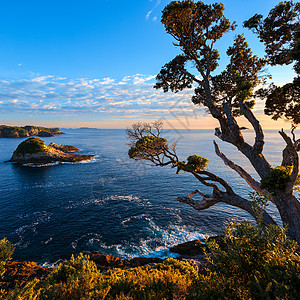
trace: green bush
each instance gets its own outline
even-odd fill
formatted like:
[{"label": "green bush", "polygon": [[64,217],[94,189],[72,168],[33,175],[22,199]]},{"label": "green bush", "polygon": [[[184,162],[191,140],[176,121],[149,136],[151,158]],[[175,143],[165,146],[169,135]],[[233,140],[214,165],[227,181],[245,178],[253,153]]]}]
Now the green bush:
[{"label": "green bush", "polygon": [[197,172],[202,170],[206,168],[209,161],[209,160],[203,157],[196,154],[193,155],[188,157],[187,160],[186,166],[187,166],[193,169],[193,171]]},{"label": "green bush", "polygon": [[14,250],[14,248],[12,244],[5,238],[1,240],[0,241],[0,277],[2,277],[5,272],[5,265],[8,259],[9,260],[10,260],[13,254]]},{"label": "green bush", "polygon": [[286,233],[288,229],[279,227],[273,225],[263,229],[255,226],[247,222],[241,224],[236,224],[232,223],[227,226],[225,238],[229,249],[226,252],[219,249],[218,245],[214,243],[210,244],[209,246],[215,258],[211,260],[205,275],[201,275],[199,280],[198,287],[193,294],[202,299],[296,299],[300,294],[300,256],[296,253],[297,243],[288,239]]},{"label": "green bush", "polygon": [[290,175],[292,170],[291,167],[277,166],[277,167],[271,170],[268,175],[261,180],[261,188],[266,190],[272,194],[274,194],[278,191],[284,191],[290,179]]},{"label": "green bush", "polygon": [[168,149],[168,146],[167,141],[165,138],[152,136],[150,135],[146,135],[137,141],[134,146],[129,149],[128,153],[129,157],[133,159],[140,159],[150,155],[158,155],[162,153],[163,149]]},{"label": "green bush", "polygon": [[178,261],[173,259],[165,260],[164,262],[153,267],[147,266],[123,270],[115,268],[105,273],[101,273],[96,267],[97,266],[82,254],[76,258],[72,257],[69,261],[64,262],[54,269],[47,279],[43,281],[35,280],[29,283],[23,288],[17,287],[5,295],[6,299],[16,299],[20,300],[24,299],[59,299],[63,300],[68,299],[72,300],[81,299],[154,299],[185,299],[191,287],[198,278],[198,274],[192,266],[187,263]]}]

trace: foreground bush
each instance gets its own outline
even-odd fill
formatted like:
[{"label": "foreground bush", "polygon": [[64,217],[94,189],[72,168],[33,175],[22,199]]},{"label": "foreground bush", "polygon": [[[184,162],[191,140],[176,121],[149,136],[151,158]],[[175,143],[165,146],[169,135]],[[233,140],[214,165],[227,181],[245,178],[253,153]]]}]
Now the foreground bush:
[{"label": "foreground bush", "polygon": [[286,229],[273,226],[263,229],[248,223],[241,224],[229,224],[226,229],[225,238],[228,248],[226,252],[220,249],[214,241],[207,246],[211,252],[208,256],[208,263],[206,269],[199,274],[190,264],[172,259],[168,259],[163,262],[152,267],[148,266],[122,270],[116,268],[102,274],[97,268],[94,262],[89,261],[87,256],[80,255],[64,262],[54,269],[47,279],[41,281],[37,279],[29,283],[23,288],[17,287],[8,293],[2,292],[2,297],[6,299],[102,299],[146,299],[265,299],[299,299],[300,291],[300,261],[299,256],[296,252],[297,244],[286,237]]},{"label": "foreground bush", "polygon": [[1,240],[0,241],[0,277],[3,276],[3,275],[5,271],[5,265],[8,259],[9,260],[10,260],[14,251],[14,248],[12,244],[5,238]]},{"label": "foreground bush", "polygon": [[198,287],[194,290],[194,295],[200,298],[209,299],[299,299],[300,291],[300,259],[298,254],[296,254],[297,247],[297,243],[288,239],[286,233],[288,229],[275,226],[270,226],[263,229],[246,222],[242,224],[236,224],[232,223],[227,226],[225,238],[229,249],[225,252],[220,249],[217,244],[213,244],[209,245],[216,258],[210,262],[206,275],[201,275],[199,281]]},{"label": "foreground bush", "polygon": [[165,261],[152,268],[150,266],[135,268],[127,270],[115,269],[109,271],[103,274],[100,273],[95,264],[82,255],[76,258],[72,257],[69,261],[66,261],[58,266],[50,275],[47,280],[40,282],[36,280],[27,284],[24,288],[16,288],[7,295],[2,295],[8,299],[93,299],[184,299],[189,292],[190,288],[198,278],[198,275],[194,268],[187,263],[181,262],[171,259]]}]

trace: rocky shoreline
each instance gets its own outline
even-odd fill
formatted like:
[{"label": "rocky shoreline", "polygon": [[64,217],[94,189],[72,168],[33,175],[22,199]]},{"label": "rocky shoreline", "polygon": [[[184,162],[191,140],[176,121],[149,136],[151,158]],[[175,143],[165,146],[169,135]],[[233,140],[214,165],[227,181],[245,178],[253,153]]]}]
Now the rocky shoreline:
[{"label": "rocky shoreline", "polygon": [[[30,281],[36,279],[43,280],[51,273],[52,268],[40,266],[34,262],[24,262],[8,261],[5,266],[6,271],[0,281],[0,289],[8,290],[13,288],[17,285],[21,287],[25,286]],[[89,254],[90,260],[93,261],[102,273],[114,268],[127,269],[145,266],[148,265],[151,267],[158,263],[164,262],[162,258],[138,257],[130,259],[122,259],[118,257],[105,254]],[[171,252],[179,254],[181,255],[175,259],[189,263],[199,272],[204,272],[207,264],[207,259],[205,254],[208,250],[206,245],[203,241],[195,240],[176,245],[168,250]],[[215,241],[221,249],[226,250],[227,246],[223,240],[223,236],[215,236],[207,239],[206,242]]]},{"label": "rocky shoreline", "polygon": [[54,137],[52,136],[57,135],[66,134],[62,132],[61,132],[59,128],[49,128],[38,126],[33,126],[27,125],[22,127],[14,126],[0,125],[0,138],[21,138],[33,136],[46,137]]},{"label": "rocky shoreline", "polygon": [[34,164],[43,165],[51,163],[60,162],[77,162],[91,160],[95,155],[72,154],[68,152],[76,152],[80,150],[74,146],[68,145],[58,145],[52,142],[48,146],[40,139],[36,137],[32,137],[20,143],[16,150],[14,152],[10,160],[5,162],[12,162],[24,165],[25,164]]}]

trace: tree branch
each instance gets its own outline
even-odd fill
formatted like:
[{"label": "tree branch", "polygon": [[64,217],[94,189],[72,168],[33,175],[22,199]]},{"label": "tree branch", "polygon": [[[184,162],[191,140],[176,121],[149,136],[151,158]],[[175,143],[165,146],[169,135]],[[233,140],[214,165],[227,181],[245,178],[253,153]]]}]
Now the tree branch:
[{"label": "tree branch", "polygon": [[[234,193],[228,194],[230,193],[219,191],[214,191],[212,195],[207,195],[198,190],[197,190],[184,197],[179,197],[175,200],[181,203],[185,203],[197,210],[203,210],[208,208],[218,203],[225,203],[242,209],[246,211],[253,216],[254,219],[257,220],[262,216],[262,225],[266,226],[272,224],[277,224],[273,219],[267,212],[260,208],[255,209],[252,202],[241,197]],[[193,199],[191,196],[197,193],[201,194],[202,200]]]},{"label": "tree branch", "polygon": [[264,136],[262,128],[259,122],[256,118],[253,113],[243,101],[239,101],[239,105],[241,110],[243,114],[249,122],[250,122],[254,129],[256,134],[254,146],[253,144],[253,151],[257,154],[261,154],[263,150],[264,144]]},{"label": "tree branch", "polygon": [[250,174],[246,172],[243,168],[236,164],[232,161],[227,158],[225,154],[224,154],[220,151],[219,147],[215,141],[214,140],[214,145],[216,154],[222,159],[225,164],[235,171],[247,182],[249,186],[262,195],[265,191],[261,189],[260,184],[260,183],[253,178]]}]

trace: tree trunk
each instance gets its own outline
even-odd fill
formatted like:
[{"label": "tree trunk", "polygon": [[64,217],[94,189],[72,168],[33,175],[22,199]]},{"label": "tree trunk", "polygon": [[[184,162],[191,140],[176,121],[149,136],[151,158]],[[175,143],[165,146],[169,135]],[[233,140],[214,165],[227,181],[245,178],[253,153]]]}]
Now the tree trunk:
[{"label": "tree trunk", "polygon": [[283,192],[276,194],[277,195],[273,198],[276,205],[280,214],[283,224],[289,225],[288,226],[288,235],[291,239],[296,240],[300,248],[300,203],[297,199],[293,194],[287,194]]}]

